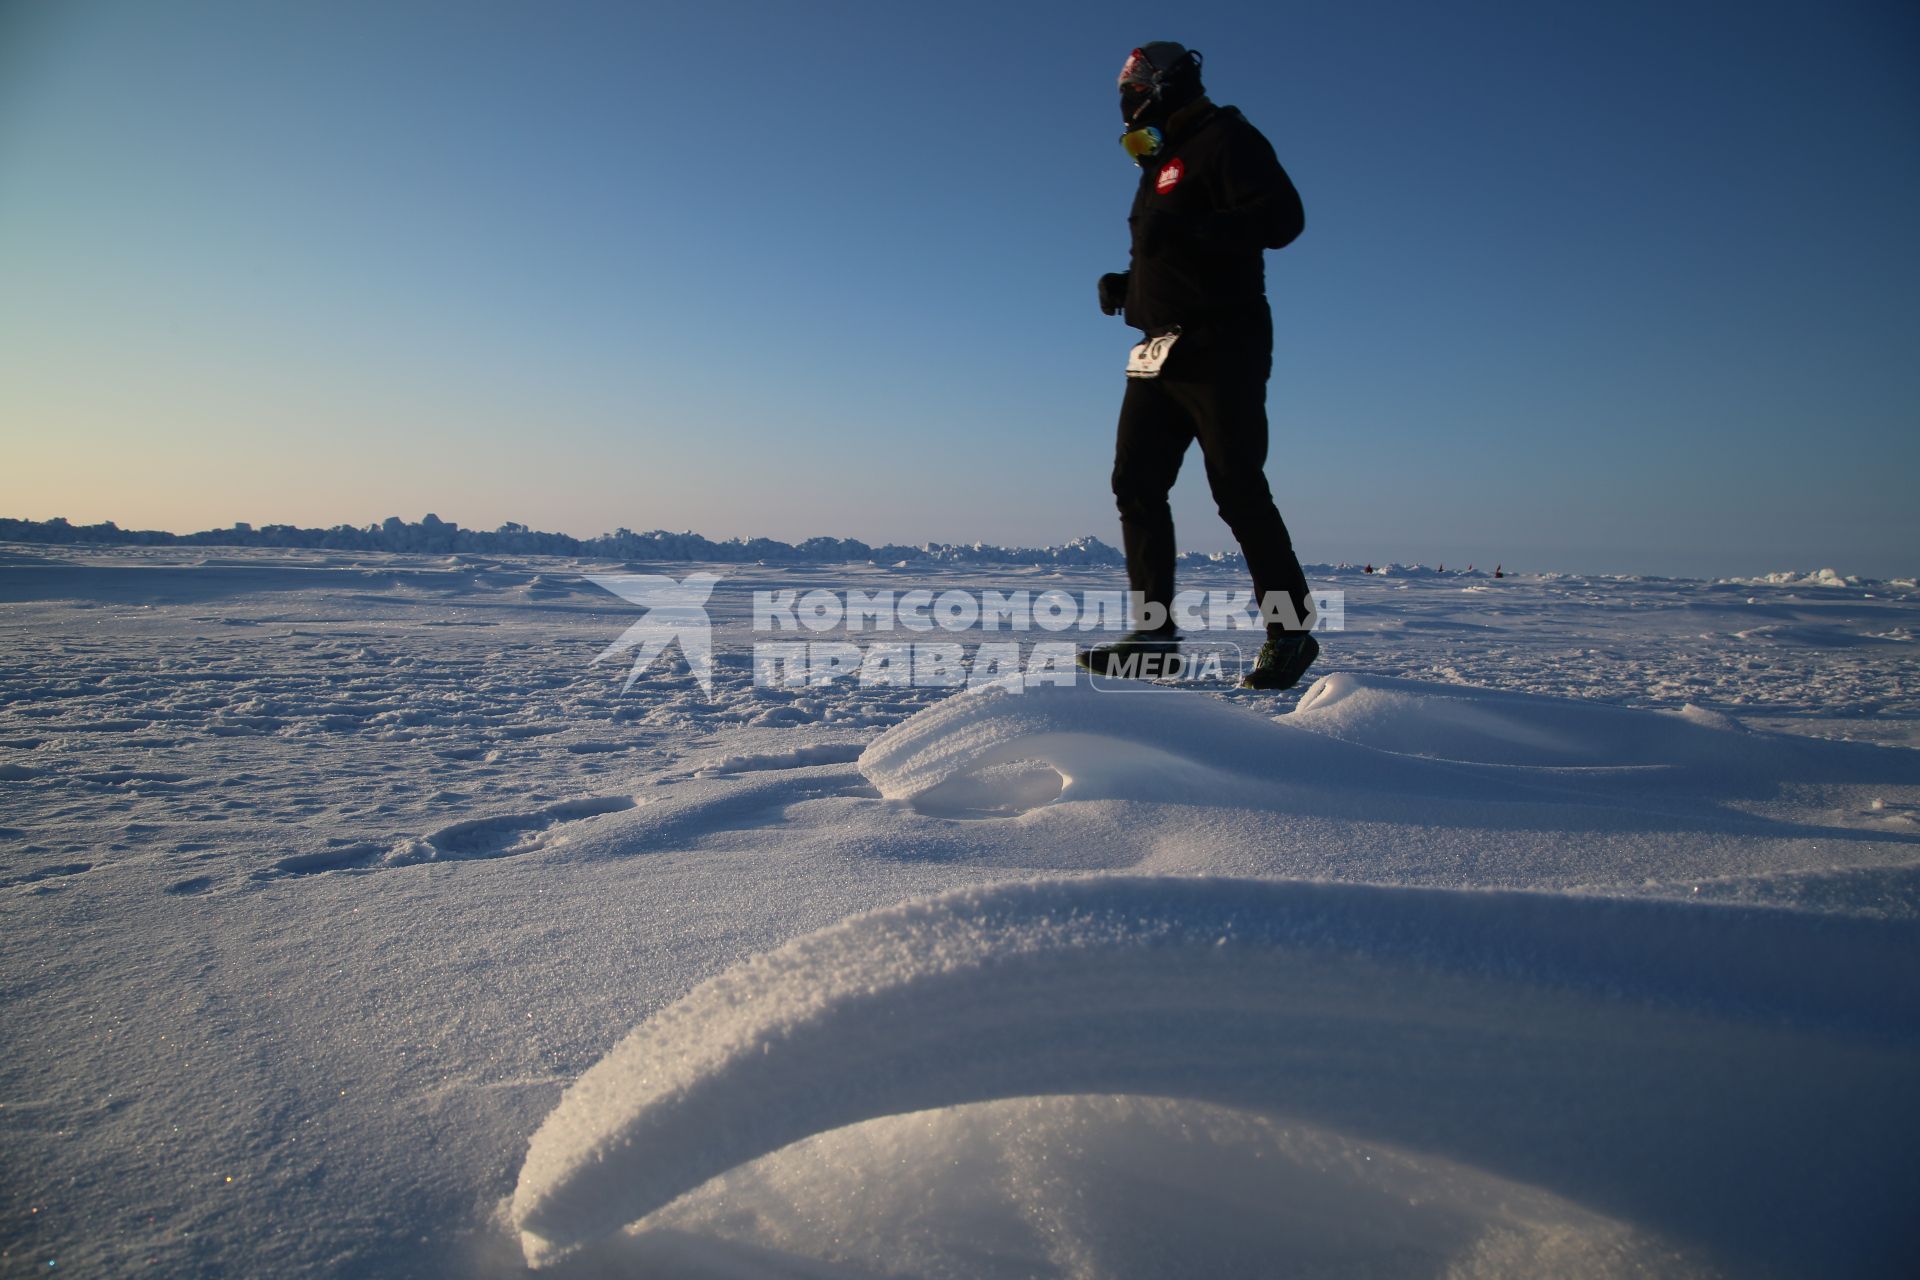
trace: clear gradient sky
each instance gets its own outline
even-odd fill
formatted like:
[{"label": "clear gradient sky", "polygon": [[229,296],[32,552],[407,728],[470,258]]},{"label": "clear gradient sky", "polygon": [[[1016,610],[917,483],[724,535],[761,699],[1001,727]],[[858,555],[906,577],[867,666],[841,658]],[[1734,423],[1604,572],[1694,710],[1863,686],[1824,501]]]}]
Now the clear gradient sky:
[{"label": "clear gradient sky", "polygon": [[[1204,51],[1210,91],[1266,131],[1304,196],[1307,233],[1268,261],[1277,337],[1270,477],[1304,560],[1502,562],[1525,569],[1720,574],[1825,566],[1876,576],[1920,571],[1920,24],[1911,0],[1720,3],[1017,3],[509,3],[0,0],[0,514],[185,530],[233,523],[363,524],[394,514],[594,533],[620,526],[751,536],[1050,543],[1089,532],[1119,542],[1106,479],[1129,330],[1096,310],[1096,276],[1124,267],[1133,166],[1120,150],[1113,78],[1134,44],[1172,38]],[[1175,494],[1182,547],[1229,547],[1194,454]]]}]

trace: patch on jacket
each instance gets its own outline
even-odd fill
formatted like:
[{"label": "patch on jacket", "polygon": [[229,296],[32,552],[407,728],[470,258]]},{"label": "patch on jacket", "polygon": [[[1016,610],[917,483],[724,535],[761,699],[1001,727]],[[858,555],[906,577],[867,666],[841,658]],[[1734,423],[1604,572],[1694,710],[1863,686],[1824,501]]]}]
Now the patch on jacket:
[{"label": "patch on jacket", "polygon": [[1164,194],[1172,190],[1184,176],[1184,167],[1181,159],[1176,157],[1168,161],[1158,174],[1156,180],[1157,193]]}]

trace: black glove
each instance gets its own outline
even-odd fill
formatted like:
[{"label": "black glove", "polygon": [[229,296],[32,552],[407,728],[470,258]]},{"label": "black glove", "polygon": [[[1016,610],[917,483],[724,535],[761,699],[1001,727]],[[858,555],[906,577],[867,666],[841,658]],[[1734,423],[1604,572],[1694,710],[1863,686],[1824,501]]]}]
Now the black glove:
[{"label": "black glove", "polygon": [[1129,273],[1107,273],[1099,279],[1098,290],[1100,307],[1105,315],[1120,315],[1124,310],[1129,284]]}]

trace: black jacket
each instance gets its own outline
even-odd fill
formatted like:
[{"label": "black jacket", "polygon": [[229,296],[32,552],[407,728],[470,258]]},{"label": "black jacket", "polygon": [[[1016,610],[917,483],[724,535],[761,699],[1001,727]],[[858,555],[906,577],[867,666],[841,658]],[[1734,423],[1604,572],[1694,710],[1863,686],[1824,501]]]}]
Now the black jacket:
[{"label": "black jacket", "polygon": [[1161,153],[1145,161],[1130,217],[1132,247],[1125,313],[1128,324],[1154,334],[1177,326],[1208,345],[1237,337],[1270,347],[1271,323],[1265,300],[1263,250],[1285,247],[1302,232],[1305,220],[1300,198],[1266,138],[1233,107],[1217,107],[1203,98],[1174,114]]}]

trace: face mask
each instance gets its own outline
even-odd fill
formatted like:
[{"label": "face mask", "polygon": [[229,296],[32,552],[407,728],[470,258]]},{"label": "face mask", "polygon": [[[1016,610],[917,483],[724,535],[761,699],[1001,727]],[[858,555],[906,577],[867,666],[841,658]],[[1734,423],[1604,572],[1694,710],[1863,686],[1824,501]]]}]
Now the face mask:
[{"label": "face mask", "polygon": [[1135,49],[1122,67],[1118,80],[1123,120],[1131,129],[1165,125],[1168,116],[1202,92],[1200,84],[1201,54],[1172,45],[1161,51],[1173,60],[1166,69],[1156,67],[1143,49]]}]

